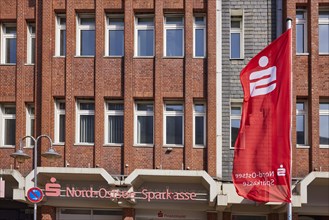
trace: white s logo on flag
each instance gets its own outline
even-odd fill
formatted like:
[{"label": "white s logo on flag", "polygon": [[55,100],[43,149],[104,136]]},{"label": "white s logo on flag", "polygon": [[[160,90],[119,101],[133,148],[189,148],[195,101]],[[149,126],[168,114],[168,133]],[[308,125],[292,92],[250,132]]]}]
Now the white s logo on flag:
[{"label": "white s logo on flag", "polygon": [[[271,83],[276,81],[276,66],[274,66],[263,70],[254,72],[250,74],[249,78],[250,82],[250,93],[251,97],[268,94],[269,93],[273,91],[276,87],[276,83]],[[260,67],[265,67],[268,63],[268,57],[264,56],[260,58],[259,63]]]}]

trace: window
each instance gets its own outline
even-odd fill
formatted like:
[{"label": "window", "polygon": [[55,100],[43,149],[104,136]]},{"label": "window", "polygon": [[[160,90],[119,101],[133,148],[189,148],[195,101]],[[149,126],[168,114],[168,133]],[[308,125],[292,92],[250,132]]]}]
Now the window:
[{"label": "window", "polygon": [[36,30],[35,25],[34,23],[31,23],[29,24],[28,25],[27,45],[27,63],[30,64],[34,64],[35,62],[35,36]]},{"label": "window", "polygon": [[4,23],[2,26],[2,32],[1,43],[0,43],[2,47],[1,48],[1,63],[4,64],[16,64],[16,49],[17,51],[16,44],[16,24],[14,23]]},{"label": "window", "polygon": [[135,106],[135,144],[140,145],[149,145],[153,144],[153,118],[154,112],[153,107],[153,103],[143,102],[137,102]]},{"label": "window", "polygon": [[242,11],[240,10],[233,10],[231,11],[230,36],[230,58],[233,59],[242,59],[243,57],[243,47],[244,49],[243,40],[243,26]]},{"label": "window", "polygon": [[164,144],[167,145],[183,145],[183,130],[184,114],[183,105],[179,103],[167,103],[166,102],[165,107],[164,118],[165,116],[164,123]]},{"label": "window", "polygon": [[296,141],[297,145],[307,145],[307,117],[306,102],[302,101],[297,101],[296,106],[296,136],[297,140]]},{"label": "window", "polygon": [[124,128],[124,106],[123,102],[115,101],[117,102],[108,102],[106,103],[105,124],[105,143],[108,144],[123,144]]},{"label": "window", "polygon": [[66,18],[64,14],[58,14],[56,17],[56,40],[55,55],[58,56],[65,56],[66,54]]},{"label": "window", "polygon": [[322,54],[329,54],[329,14],[329,7],[325,7],[327,8],[320,8],[319,15],[319,53]]},{"label": "window", "polygon": [[135,19],[135,56],[154,56],[154,17],[148,16],[137,16]]},{"label": "window", "polygon": [[194,103],[193,119],[194,119],[193,123],[194,131],[194,146],[205,146],[206,140],[206,111],[205,104],[200,103],[196,103],[195,105]]},{"label": "window", "polygon": [[123,56],[124,54],[124,20],[123,16],[119,15],[112,15],[107,17],[107,23],[106,40],[105,55],[108,56]]},{"label": "window", "polygon": [[193,27],[194,35],[194,48],[193,46],[194,52],[194,57],[205,57],[206,47],[206,20],[204,16],[195,16],[194,19],[194,29]]},{"label": "window", "polygon": [[[33,136],[33,138],[35,134],[34,131],[35,113],[35,109],[33,105],[27,105],[26,118],[26,135]],[[26,147],[32,147],[34,145],[34,141],[30,138],[27,138],[26,141]]]},{"label": "window", "polygon": [[320,146],[329,147],[329,101],[324,101],[326,102],[320,102],[319,111],[319,126]]},{"label": "window", "polygon": [[306,53],[307,51],[307,12],[305,8],[297,8],[296,15],[296,52],[299,53]]},{"label": "window", "polygon": [[80,14],[79,16],[78,14],[77,29],[77,56],[94,56],[95,54],[95,20],[94,15],[88,14]]},{"label": "window", "polygon": [[55,143],[64,144],[65,140],[65,101],[63,100],[56,100],[55,103],[55,139]]},{"label": "window", "polygon": [[240,126],[240,122],[241,118],[242,110],[241,104],[236,103],[232,103],[234,104],[231,104],[230,117],[230,138],[231,148],[234,148],[235,142],[237,138]]},{"label": "window", "polygon": [[183,16],[179,15],[166,15],[165,18],[164,30],[165,34],[164,39],[164,56],[169,57],[180,57],[184,56],[184,21]]},{"label": "window", "polygon": [[94,133],[95,129],[94,128],[95,124],[94,119],[94,108],[95,110],[94,102],[90,101],[82,100],[77,102],[77,129],[76,142],[82,144],[93,144],[94,142]]},{"label": "window", "polygon": [[15,105],[12,105],[6,104],[4,105],[0,105],[0,126],[1,124],[0,131],[1,129],[0,138],[0,142],[1,140],[0,146],[15,146],[16,136],[16,109]]}]

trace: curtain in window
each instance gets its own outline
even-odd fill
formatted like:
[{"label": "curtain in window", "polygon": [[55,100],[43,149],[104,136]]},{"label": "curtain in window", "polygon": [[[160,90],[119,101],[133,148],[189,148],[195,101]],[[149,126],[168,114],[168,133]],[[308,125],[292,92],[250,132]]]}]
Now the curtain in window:
[{"label": "curtain in window", "polygon": [[83,143],[94,143],[94,115],[84,115],[80,116],[80,142]]},{"label": "curtain in window", "polygon": [[183,129],[182,124],[183,126],[183,117],[181,116],[167,116],[166,120],[166,144],[171,144],[182,145]]},{"label": "curtain in window", "polygon": [[15,133],[16,135],[16,120],[14,119],[5,119],[4,138],[4,144],[7,145],[15,145],[16,138]]},{"label": "curtain in window", "polygon": [[195,144],[198,145],[204,145],[204,117],[202,116],[197,116],[195,119]]},{"label": "curtain in window", "polygon": [[137,143],[142,144],[153,144],[153,116],[138,116],[137,131]]},{"label": "curtain in window", "polygon": [[65,115],[60,115],[59,118],[59,142],[65,142]]},{"label": "curtain in window", "polygon": [[174,29],[172,30],[167,30],[166,33],[166,56],[183,56],[183,30],[179,29]]},{"label": "curtain in window", "polygon": [[123,129],[124,123],[123,116],[109,116],[108,122],[109,126],[108,131],[108,142],[111,143],[123,143]]}]

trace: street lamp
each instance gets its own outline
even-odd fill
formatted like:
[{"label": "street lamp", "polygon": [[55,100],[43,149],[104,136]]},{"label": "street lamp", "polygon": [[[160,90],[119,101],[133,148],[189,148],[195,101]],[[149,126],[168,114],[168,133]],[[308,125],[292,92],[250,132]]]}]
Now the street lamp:
[{"label": "street lamp", "polygon": [[[34,142],[34,187],[37,187],[37,156],[38,142],[40,138],[45,137],[49,140],[50,144],[50,147],[47,152],[46,152],[40,155],[42,156],[52,160],[61,157],[61,155],[54,150],[53,145],[52,139],[47,135],[42,134],[35,138],[32,136],[28,135],[20,139],[20,141],[19,150],[12,154],[10,156],[16,159],[18,163],[23,163],[25,160],[30,158],[30,156],[23,152],[23,141],[27,138],[31,138]],[[34,220],[37,220],[37,203],[34,203]]]}]

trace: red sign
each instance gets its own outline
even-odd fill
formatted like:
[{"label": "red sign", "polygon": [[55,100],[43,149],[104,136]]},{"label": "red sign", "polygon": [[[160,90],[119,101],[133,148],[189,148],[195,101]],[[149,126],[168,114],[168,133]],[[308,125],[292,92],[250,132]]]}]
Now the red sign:
[{"label": "red sign", "polygon": [[32,187],[34,188],[30,188],[27,193],[27,197],[30,202],[35,203],[40,203],[38,202],[42,201],[43,197],[44,196],[42,191],[41,189],[37,187]]},{"label": "red sign", "polygon": [[260,202],[290,202],[290,174],[291,148],[290,144],[291,110],[291,93],[290,89],[291,73],[291,30],[288,30],[272,43],[253,58],[245,68],[241,71],[240,78],[244,93],[244,99],[240,130],[235,145],[233,172],[233,180],[237,193],[241,196],[248,199]]}]

